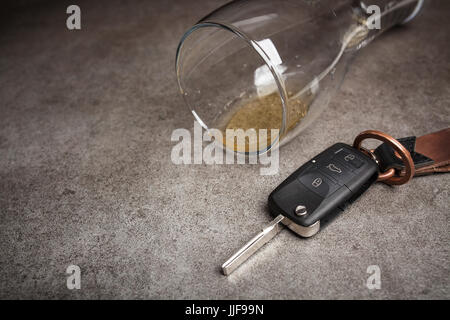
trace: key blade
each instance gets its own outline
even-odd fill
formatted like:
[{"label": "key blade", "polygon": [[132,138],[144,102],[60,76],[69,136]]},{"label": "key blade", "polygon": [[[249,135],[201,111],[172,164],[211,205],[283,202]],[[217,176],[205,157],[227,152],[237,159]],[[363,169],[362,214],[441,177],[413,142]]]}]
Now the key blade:
[{"label": "key blade", "polygon": [[261,247],[272,239],[283,229],[283,225],[280,223],[285,219],[283,215],[279,215],[268,225],[259,233],[255,236],[225,262],[222,266],[222,270],[224,275],[228,276],[235,270]]}]

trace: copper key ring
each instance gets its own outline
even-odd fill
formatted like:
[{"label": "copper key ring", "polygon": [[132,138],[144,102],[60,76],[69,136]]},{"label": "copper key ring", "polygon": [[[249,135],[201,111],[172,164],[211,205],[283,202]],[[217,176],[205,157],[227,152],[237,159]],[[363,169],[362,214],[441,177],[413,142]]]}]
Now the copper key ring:
[{"label": "copper key ring", "polygon": [[381,181],[387,184],[392,185],[401,185],[406,183],[410,181],[414,175],[415,171],[414,163],[410,154],[408,150],[399,142],[395,139],[389,135],[379,131],[373,130],[368,130],[359,134],[354,140],[353,147],[366,153],[373,158],[375,158],[373,153],[361,147],[362,142],[367,139],[374,139],[382,141],[388,143],[398,154],[403,162],[405,169],[405,176],[394,176],[395,172],[394,168],[389,169],[385,172],[380,173],[377,181]]}]

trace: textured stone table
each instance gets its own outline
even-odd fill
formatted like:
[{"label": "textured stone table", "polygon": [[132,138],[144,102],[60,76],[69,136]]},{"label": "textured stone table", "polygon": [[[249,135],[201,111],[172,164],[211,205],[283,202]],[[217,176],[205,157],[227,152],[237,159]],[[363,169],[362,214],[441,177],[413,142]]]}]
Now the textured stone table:
[{"label": "textured stone table", "polygon": [[[76,1],[82,10],[82,31],[68,31],[65,26],[67,1],[36,1],[2,10],[0,45],[0,298],[238,298],[289,299],[320,298],[450,298],[449,241],[449,200],[450,174],[419,178],[400,188],[377,184],[322,233],[309,240],[302,240],[285,230],[229,278],[220,274],[220,264],[270,219],[266,206],[267,195],[274,187],[308,159],[335,141],[352,142],[353,137],[362,130],[373,128],[398,136],[421,135],[450,125],[450,1],[431,1],[423,14],[411,24],[388,32],[360,53],[335,99],[321,117],[300,136],[281,150],[279,175],[259,176],[259,166],[175,166],[170,159],[172,131],[176,128],[192,128],[193,122],[177,91],[174,70],[174,55],[179,38],[190,25],[224,1]],[[71,263],[81,266],[81,290],[69,291],[66,286],[66,269]],[[368,290],[365,284],[368,265],[381,266],[382,290]]]}]

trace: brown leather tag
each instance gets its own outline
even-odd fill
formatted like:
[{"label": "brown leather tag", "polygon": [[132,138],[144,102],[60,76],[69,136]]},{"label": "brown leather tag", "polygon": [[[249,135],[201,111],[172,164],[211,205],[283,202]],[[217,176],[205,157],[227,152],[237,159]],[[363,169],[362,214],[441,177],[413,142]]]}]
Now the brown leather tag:
[{"label": "brown leather tag", "polygon": [[450,172],[450,128],[448,128],[443,130],[433,133],[422,136],[417,138],[416,141],[415,151],[433,160],[434,162],[433,164],[423,167],[415,169],[415,176],[435,173]]}]

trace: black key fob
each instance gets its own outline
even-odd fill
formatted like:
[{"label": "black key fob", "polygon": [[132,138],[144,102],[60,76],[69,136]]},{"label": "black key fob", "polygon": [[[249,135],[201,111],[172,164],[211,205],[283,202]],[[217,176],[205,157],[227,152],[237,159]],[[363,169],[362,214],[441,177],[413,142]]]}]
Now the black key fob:
[{"label": "black key fob", "polygon": [[353,201],[369,188],[377,180],[379,170],[376,162],[360,151],[344,143],[336,143],[306,163],[292,174],[269,195],[269,208],[273,216],[284,215],[283,223],[294,232],[303,237],[309,237],[315,234],[335,217],[344,210],[345,206]]}]

